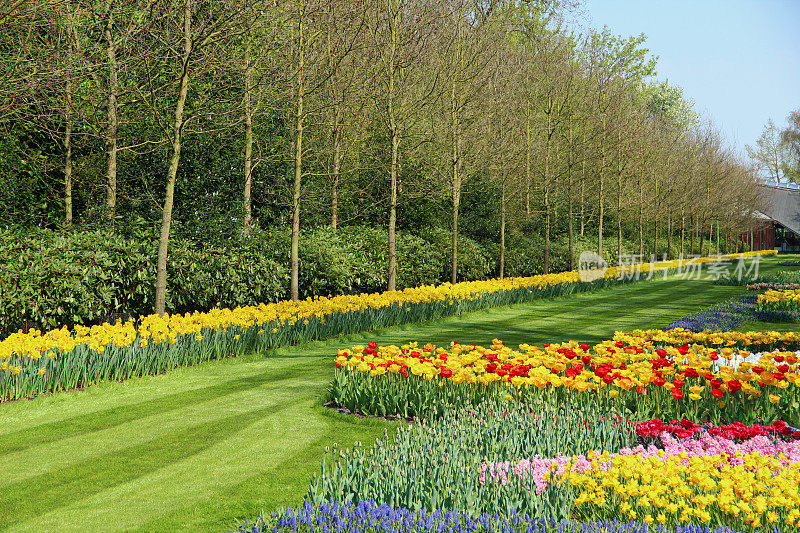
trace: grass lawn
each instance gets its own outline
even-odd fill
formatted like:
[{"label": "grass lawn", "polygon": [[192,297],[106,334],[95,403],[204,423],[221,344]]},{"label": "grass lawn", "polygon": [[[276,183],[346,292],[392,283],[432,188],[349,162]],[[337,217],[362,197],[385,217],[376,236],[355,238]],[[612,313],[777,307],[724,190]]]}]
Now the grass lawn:
[{"label": "grass lawn", "polygon": [[[0,458],[5,473],[0,479],[0,530],[98,531],[115,530],[172,531],[187,528],[213,532],[230,529],[236,519],[300,502],[312,473],[318,470],[324,447],[336,442],[348,447],[355,441],[369,442],[392,425],[380,421],[352,419],[320,408],[318,400],[333,375],[332,358],[338,348],[374,340],[384,344],[411,341],[487,343],[497,336],[509,344],[574,339],[591,342],[607,339],[616,330],[661,327],[686,314],[744,292],[742,287],[719,286],[707,281],[668,279],[621,286],[597,292],[490,310],[419,325],[408,326],[276,350],[271,353],[214,362],[120,383],[105,383],[89,389],[0,405]],[[776,259],[768,259],[764,268],[773,269]]]}]

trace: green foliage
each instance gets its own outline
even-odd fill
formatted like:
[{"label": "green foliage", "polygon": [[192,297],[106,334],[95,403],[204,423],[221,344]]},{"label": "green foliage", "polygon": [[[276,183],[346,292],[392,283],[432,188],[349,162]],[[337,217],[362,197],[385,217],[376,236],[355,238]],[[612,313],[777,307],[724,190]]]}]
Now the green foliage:
[{"label": "green foliage", "polygon": [[[9,333],[21,327],[52,329],[65,325],[92,324],[108,319],[150,314],[153,306],[153,289],[156,273],[156,244],[142,241],[134,241],[106,232],[73,232],[62,234],[47,229],[24,232],[8,232],[0,235],[0,333]],[[286,291],[288,281],[287,272],[255,247],[242,247],[233,252],[215,248],[201,248],[187,241],[173,240],[170,246],[168,264],[167,310],[171,313],[255,304],[279,299]]]},{"label": "green foliage", "polygon": [[[508,234],[505,243],[504,273],[505,277],[529,276],[543,273],[543,259],[542,250],[539,246],[541,243],[534,239],[515,234]],[[499,267],[500,247],[499,242],[487,242],[482,245],[492,257],[496,258],[495,274],[499,276]]]},{"label": "green foliage", "polygon": [[500,491],[494,483],[475,483],[485,462],[500,462],[525,458],[580,454],[597,448],[614,452],[634,442],[635,436],[629,429],[615,424],[611,412],[543,401],[510,403],[495,396],[478,405],[459,408],[443,405],[440,417],[418,420],[417,424],[401,426],[390,440],[388,434],[368,449],[356,447],[350,450],[333,449],[324,459],[321,474],[312,481],[308,498],[314,505],[324,501],[347,501],[374,498],[377,503],[416,510],[457,509],[472,513],[510,513],[513,508],[520,513],[564,519],[570,518],[573,508],[572,493],[567,485],[552,485],[539,496],[532,480],[511,476]]},{"label": "green foliage", "polygon": [[[494,272],[497,258],[489,255],[477,241],[459,234],[457,242],[458,252],[457,280],[462,281],[468,281],[486,279]],[[452,233],[445,229],[430,227],[419,232],[420,237],[431,243],[431,247],[445,252],[447,258],[442,271],[442,278],[449,280],[451,276],[451,267],[450,256]]]},{"label": "green foliage", "polygon": [[669,81],[660,81],[647,84],[642,83],[638,88],[646,103],[648,110],[653,117],[657,117],[665,124],[680,134],[696,126],[699,122],[699,115],[693,108],[695,103],[693,99],[686,99],[683,94],[683,89],[677,85],[670,85]]}]

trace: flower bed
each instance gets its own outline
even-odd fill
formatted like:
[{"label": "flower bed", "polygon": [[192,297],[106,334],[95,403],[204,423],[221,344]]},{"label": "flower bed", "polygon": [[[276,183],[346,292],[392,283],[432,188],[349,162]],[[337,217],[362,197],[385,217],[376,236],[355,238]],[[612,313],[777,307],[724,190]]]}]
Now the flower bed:
[{"label": "flower bed", "polygon": [[714,331],[726,332],[739,329],[745,322],[754,321],[790,321],[798,319],[798,310],[791,307],[765,305],[761,303],[762,295],[747,295],[733,298],[714,305],[700,312],[688,315],[668,325],[666,329],[685,329],[696,333]]},{"label": "flower bed", "polygon": [[326,506],[325,502],[357,501],[368,496],[389,509],[450,510],[466,521],[495,513],[495,520],[524,515],[537,519],[586,522],[632,520],[673,528],[692,523],[750,531],[765,528],[792,531],[800,515],[800,441],[782,431],[789,426],[779,422],[769,425],[780,432],[765,431],[763,426],[724,428],[733,439],[704,430],[681,438],[666,431],[645,445],[637,437],[636,424],[627,423],[614,411],[604,414],[596,407],[567,405],[540,400],[529,403],[505,401],[496,396],[476,406],[445,411],[440,417],[421,419],[417,424],[400,427],[392,438],[386,436],[369,449],[333,450],[323,463],[321,474],[315,478],[307,498],[308,510]]},{"label": "flower bed", "polygon": [[[577,271],[529,277],[426,286],[398,291],[350,296],[325,297],[230,309],[214,309],[206,313],[188,313],[184,315],[152,315],[123,323],[55,330],[44,333],[34,330],[15,333],[0,342],[0,401],[36,396],[41,393],[86,386],[108,379],[120,380],[135,376],[157,374],[169,369],[217,358],[395,325],[418,322],[481,309],[601,288],[631,281],[623,268],[612,267],[603,272],[598,270],[598,280],[584,282]],[[682,267],[686,262],[668,261],[638,266],[642,272],[669,271]],[[755,256],[756,252],[729,256],[733,258]],[[718,257],[709,257],[704,262],[718,261]]]},{"label": "flower bed", "polygon": [[747,285],[745,289],[758,291],[773,290],[791,290],[800,289],[800,283],[784,283],[762,282]]},{"label": "flower bed", "polygon": [[769,424],[761,424],[745,425],[738,421],[731,424],[716,426],[709,424],[701,424],[684,418],[684,419],[667,422],[660,419],[645,420],[635,423],[637,435],[642,438],[653,438],[660,437],[665,434],[672,435],[679,438],[686,438],[700,435],[705,433],[714,436],[737,441],[745,440],[760,436],[782,439],[800,439],[800,430],[793,428],[780,419]]},{"label": "flower bed", "polygon": [[800,515],[800,442],[774,442],[764,437],[755,437],[738,445],[724,438],[707,436],[700,440],[690,439],[676,440],[666,434],[663,449],[652,446],[621,450],[617,453],[591,453],[574,457],[560,456],[553,459],[484,464],[480,480],[485,484],[507,484],[512,477],[526,482],[538,493],[544,493],[555,485],[568,485],[576,491],[574,503],[576,515],[597,518],[637,518],[649,522],[673,525],[695,520],[745,529],[795,524]]},{"label": "flower bed", "polygon": [[782,316],[784,320],[797,320],[800,316],[800,289],[786,289],[782,290],[768,290],[763,294],[758,295],[757,306],[758,304],[758,310]]},{"label": "flower bed", "polygon": [[654,347],[677,346],[687,344],[697,344],[714,347],[740,348],[751,348],[755,350],[767,351],[779,349],[800,348],[800,333],[791,331],[783,332],[770,331],[766,332],[739,332],[735,331],[727,332],[711,330],[696,332],[683,328],[676,328],[665,330],[656,329],[642,330],[637,329],[631,332],[616,332],[612,340],[647,347]]},{"label": "flower bed", "polygon": [[776,419],[776,414],[786,412],[792,425],[800,425],[800,377],[797,373],[799,356],[796,352],[772,351],[753,359],[750,352],[728,348],[716,349],[697,344],[660,348],[617,341],[608,341],[592,346],[575,342],[539,346],[522,345],[515,351],[496,340],[490,348],[453,343],[448,347],[420,346],[415,343],[402,346],[358,346],[340,351],[336,359],[337,370],[331,395],[338,404],[356,412],[371,415],[399,414],[403,416],[440,415],[447,405],[473,405],[488,396],[510,391],[522,400],[533,398],[562,403],[591,404],[602,410],[616,405],[642,418],[657,416],[698,418],[701,414],[716,422],[753,422]]},{"label": "flower bed", "polygon": [[757,319],[756,312],[756,296],[740,296],[714,305],[700,312],[685,316],[679,320],[671,323],[665,328],[669,330],[679,328],[689,330],[693,332],[714,331],[725,331],[736,330],[745,322]]}]

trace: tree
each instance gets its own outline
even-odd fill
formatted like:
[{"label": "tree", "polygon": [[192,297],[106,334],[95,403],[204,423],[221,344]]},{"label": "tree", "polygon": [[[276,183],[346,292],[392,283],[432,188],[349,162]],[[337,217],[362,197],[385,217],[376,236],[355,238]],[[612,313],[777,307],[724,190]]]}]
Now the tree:
[{"label": "tree", "polygon": [[437,78],[428,78],[429,88],[420,87],[420,81],[424,74],[422,59],[428,54],[430,44],[434,37],[434,27],[440,16],[437,3],[418,2],[407,0],[384,0],[375,4],[375,11],[370,14],[368,21],[372,45],[370,55],[375,58],[373,75],[375,94],[376,111],[388,136],[390,147],[388,163],[389,190],[387,290],[395,290],[397,275],[396,235],[398,200],[398,183],[401,158],[401,145],[410,134],[420,117],[419,113],[431,100],[438,86]]},{"label": "tree", "polygon": [[770,117],[764,127],[762,133],[756,141],[756,147],[746,146],[746,150],[748,154],[756,163],[759,170],[769,178],[780,184],[781,178],[785,179],[785,175],[787,160],[789,156],[788,147],[785,141],[781,138],[781,133]]},{"label": "tree", "polygon": [[[176,36],[182,44],[180,55],[174,58],[175,63],[175,76],[174,83],[177,87],[177,97],[174,104],[174,121],[169,133],[171,152],[166,178],[166,183],[158,250],[157,272],[155,292],[155,312],[160,315],[165,313],[167,274],[167,258],[176,182],[182,146],[182,141],[188,121],[196,116],[199,111],[203,111],[202,101],[197,101],[192,114],[187,117],[185,111],[189,90],[190,80],[214,68],[213,59],[222,47],[223,40],[236,37],[235,29],[240,21],[238,17],[246,6],[241,4],[220,6],[217,11],[204,4],[198,5],[196,14],[193,0],[184,0],[182,7],[181,28]],[[196,17],[197,23],[193,24]]]},{"label": "tree", "polygon": [[800,184],[800,110],[796,110],[791,112],[788,118],[788,126],[781,133],[781,139],[786,149],[783,165],[783,173],[786,178]]}]

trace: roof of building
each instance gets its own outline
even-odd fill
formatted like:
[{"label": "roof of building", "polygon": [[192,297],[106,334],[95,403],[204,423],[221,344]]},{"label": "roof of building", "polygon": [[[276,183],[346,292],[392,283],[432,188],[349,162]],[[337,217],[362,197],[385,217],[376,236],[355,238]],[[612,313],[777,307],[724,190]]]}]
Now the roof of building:
[{"label": "roof of building", "polygon": [[761,184],[764,201],[764,206],[763,213],[770,218],[778,222],[800,236],[800,189],[793,187],[792,188],[779,185],[769,185]]}]

